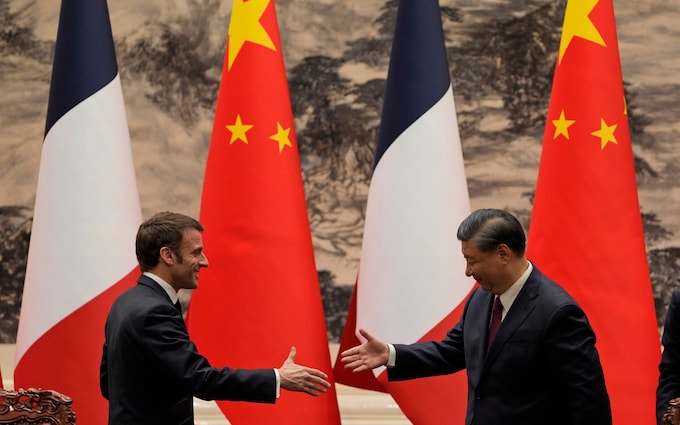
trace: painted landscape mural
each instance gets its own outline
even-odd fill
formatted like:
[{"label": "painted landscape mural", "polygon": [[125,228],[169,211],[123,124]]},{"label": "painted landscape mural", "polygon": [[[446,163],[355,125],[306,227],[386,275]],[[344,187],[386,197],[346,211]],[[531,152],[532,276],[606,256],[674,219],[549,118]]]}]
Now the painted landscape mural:
[{"label": "painted landscape mural", "polygon": [[[323,296],[330,342],[339,340],[358,267],[365,210],[397,4],[396,0],[278,0],[276,4],[288,75],[320,285]],[[566,1],[526,0],[440,0],[472,208],[508,208],[529,228],[533,195],[554,68]],[[231,6],[230,0],[109,0],[109,7],[121,75],[142,209],[145,218],[160,210],[174,210],[198,217],[203,175],[220,77]],[[670,0],[614,1],[642,214],[657,315],[661,326],[671,291],[680,285],[680,218],[677,213],[680,200],[680,41],[680,3]],[[45,121],[53,50],[60,4],[58,0],[0,0],[0,271],[0,343],[15,342]]]}]

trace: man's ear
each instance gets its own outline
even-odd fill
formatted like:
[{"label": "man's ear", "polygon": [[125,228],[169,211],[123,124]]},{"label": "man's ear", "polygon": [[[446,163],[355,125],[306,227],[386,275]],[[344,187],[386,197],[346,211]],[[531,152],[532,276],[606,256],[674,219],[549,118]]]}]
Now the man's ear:
[{"label": "man's ear", "polygon": [[500,244],[497,248],[496,250],[499,257],[502,261],[507,262],[510,260],[511,255],[511,251],[509,247],[505,244]]},{"label": "man's ear", "polygon": [[168,247],[162,247],[159,252],[160,260],[161,261],[169,266],[174,264],[175,259],[174,258],[174,254],[172,250]]}]

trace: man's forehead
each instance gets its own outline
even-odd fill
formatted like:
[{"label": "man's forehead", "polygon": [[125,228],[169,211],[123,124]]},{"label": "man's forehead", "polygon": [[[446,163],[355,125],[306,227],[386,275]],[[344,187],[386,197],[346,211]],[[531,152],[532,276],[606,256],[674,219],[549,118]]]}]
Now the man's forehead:
[{"label": "man's forehead", "polygon": [[183,231],[182,243],[201,243],[202,239],[202,235],[201,232],[196,229],[192,228],[185,228]]},{"label": "man's forehead", "polygon": [[474,240],[471,240],[467,241],[461,241],[461,249],[464,255],[467,256],[473,255],[479,253],[479,250],[477,244]]}]

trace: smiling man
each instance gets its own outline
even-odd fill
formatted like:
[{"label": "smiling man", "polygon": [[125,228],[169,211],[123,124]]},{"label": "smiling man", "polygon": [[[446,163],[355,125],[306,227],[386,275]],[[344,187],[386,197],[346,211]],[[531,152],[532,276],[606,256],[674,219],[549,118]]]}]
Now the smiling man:
[{"label": "smiling man", "polygon": [[558,425],[610,425],[612,421],[610,403],[598,354],[595,346],[596,338],[585,314],[573,298],[558,285],[540,272],[525,256],[526,238],[522,226],[514,216],[504,210],[482,209],[474,212],[461,223],[457,232],[467,264],[465,274],[475,278],[479,285],[469,296],[460,320],[442,341],[428,341],[409,344],[386,344],[365,330],[359,330],[367,342],[341,353],[343,364],[356,372],[387,366],[388,379],[393,381],[447,374],[466,369],[468,381],[467,425],[537,425],[547,423]]},{"label": "smiling man", "polygon": [[326,380],[327,376],[319,370],[299,365],[294,362],[296,353],[294,346],[280,368],[258,369],[251,370],[212,367],[206,358],[199,354],[189,335],[179,307],[178,290],[197,288],[200,270],[209,265],[202,242],[203,226],[194,218],[171,212],[161,212],[139,226],[136,242],[136,254],[142,273],[137,284],[119,296],[110,309],[105,328],[105,337],[100,372],[100,385],[103,396],[109,400],[109,425],[185,425],[194,423],[193,398],[275,403],[281,388],[291,391],[299,391],[315,396],[326,391],[330,385]]}]

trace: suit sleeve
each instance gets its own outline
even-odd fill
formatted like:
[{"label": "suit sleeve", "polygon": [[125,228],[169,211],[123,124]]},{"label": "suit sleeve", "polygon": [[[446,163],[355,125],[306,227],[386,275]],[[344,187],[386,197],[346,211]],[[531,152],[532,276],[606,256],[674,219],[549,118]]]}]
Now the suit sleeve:
[{"label": "suit sleeve", "polygon": [[657,424],[661,425],[663,416],[667,409],[668,403],[672,399],[680,396],[680,291],[676,290],[672,295],[665,321],[664,331],[662,337],[663,351],[659,368],[660,373],[656,396],[657,412]]},{"label": "suit sleeve", "polygon": [[609,397],[606,389],[603,372],[598,353],[595,346],[596,338],[584,312],[576,304],[568,304],[556,310],[548,322],[545,333],[545,348],[548,365],[547,370],[554,374],[551,378],[561,384],[565,407],[561,412],[571,416],[565,423],[582,425],[587,424],[608,425],[612,424],[612,417]]},{"label": "suit sleeve", "polygon": [[263,402],[274,403],[276,399],[276,378],[273,369],[250,369],[213,368],[204,356],[198,353],[196,346],[191,342],[183,320],[173,306],[156,306],[145,317],[143,329],[144,347],[146,347],[151,358],[155,360],[160,373],[173,378],[174,382],[180,382],[187,392],[206,400],[218,399],[223,400]]}]

